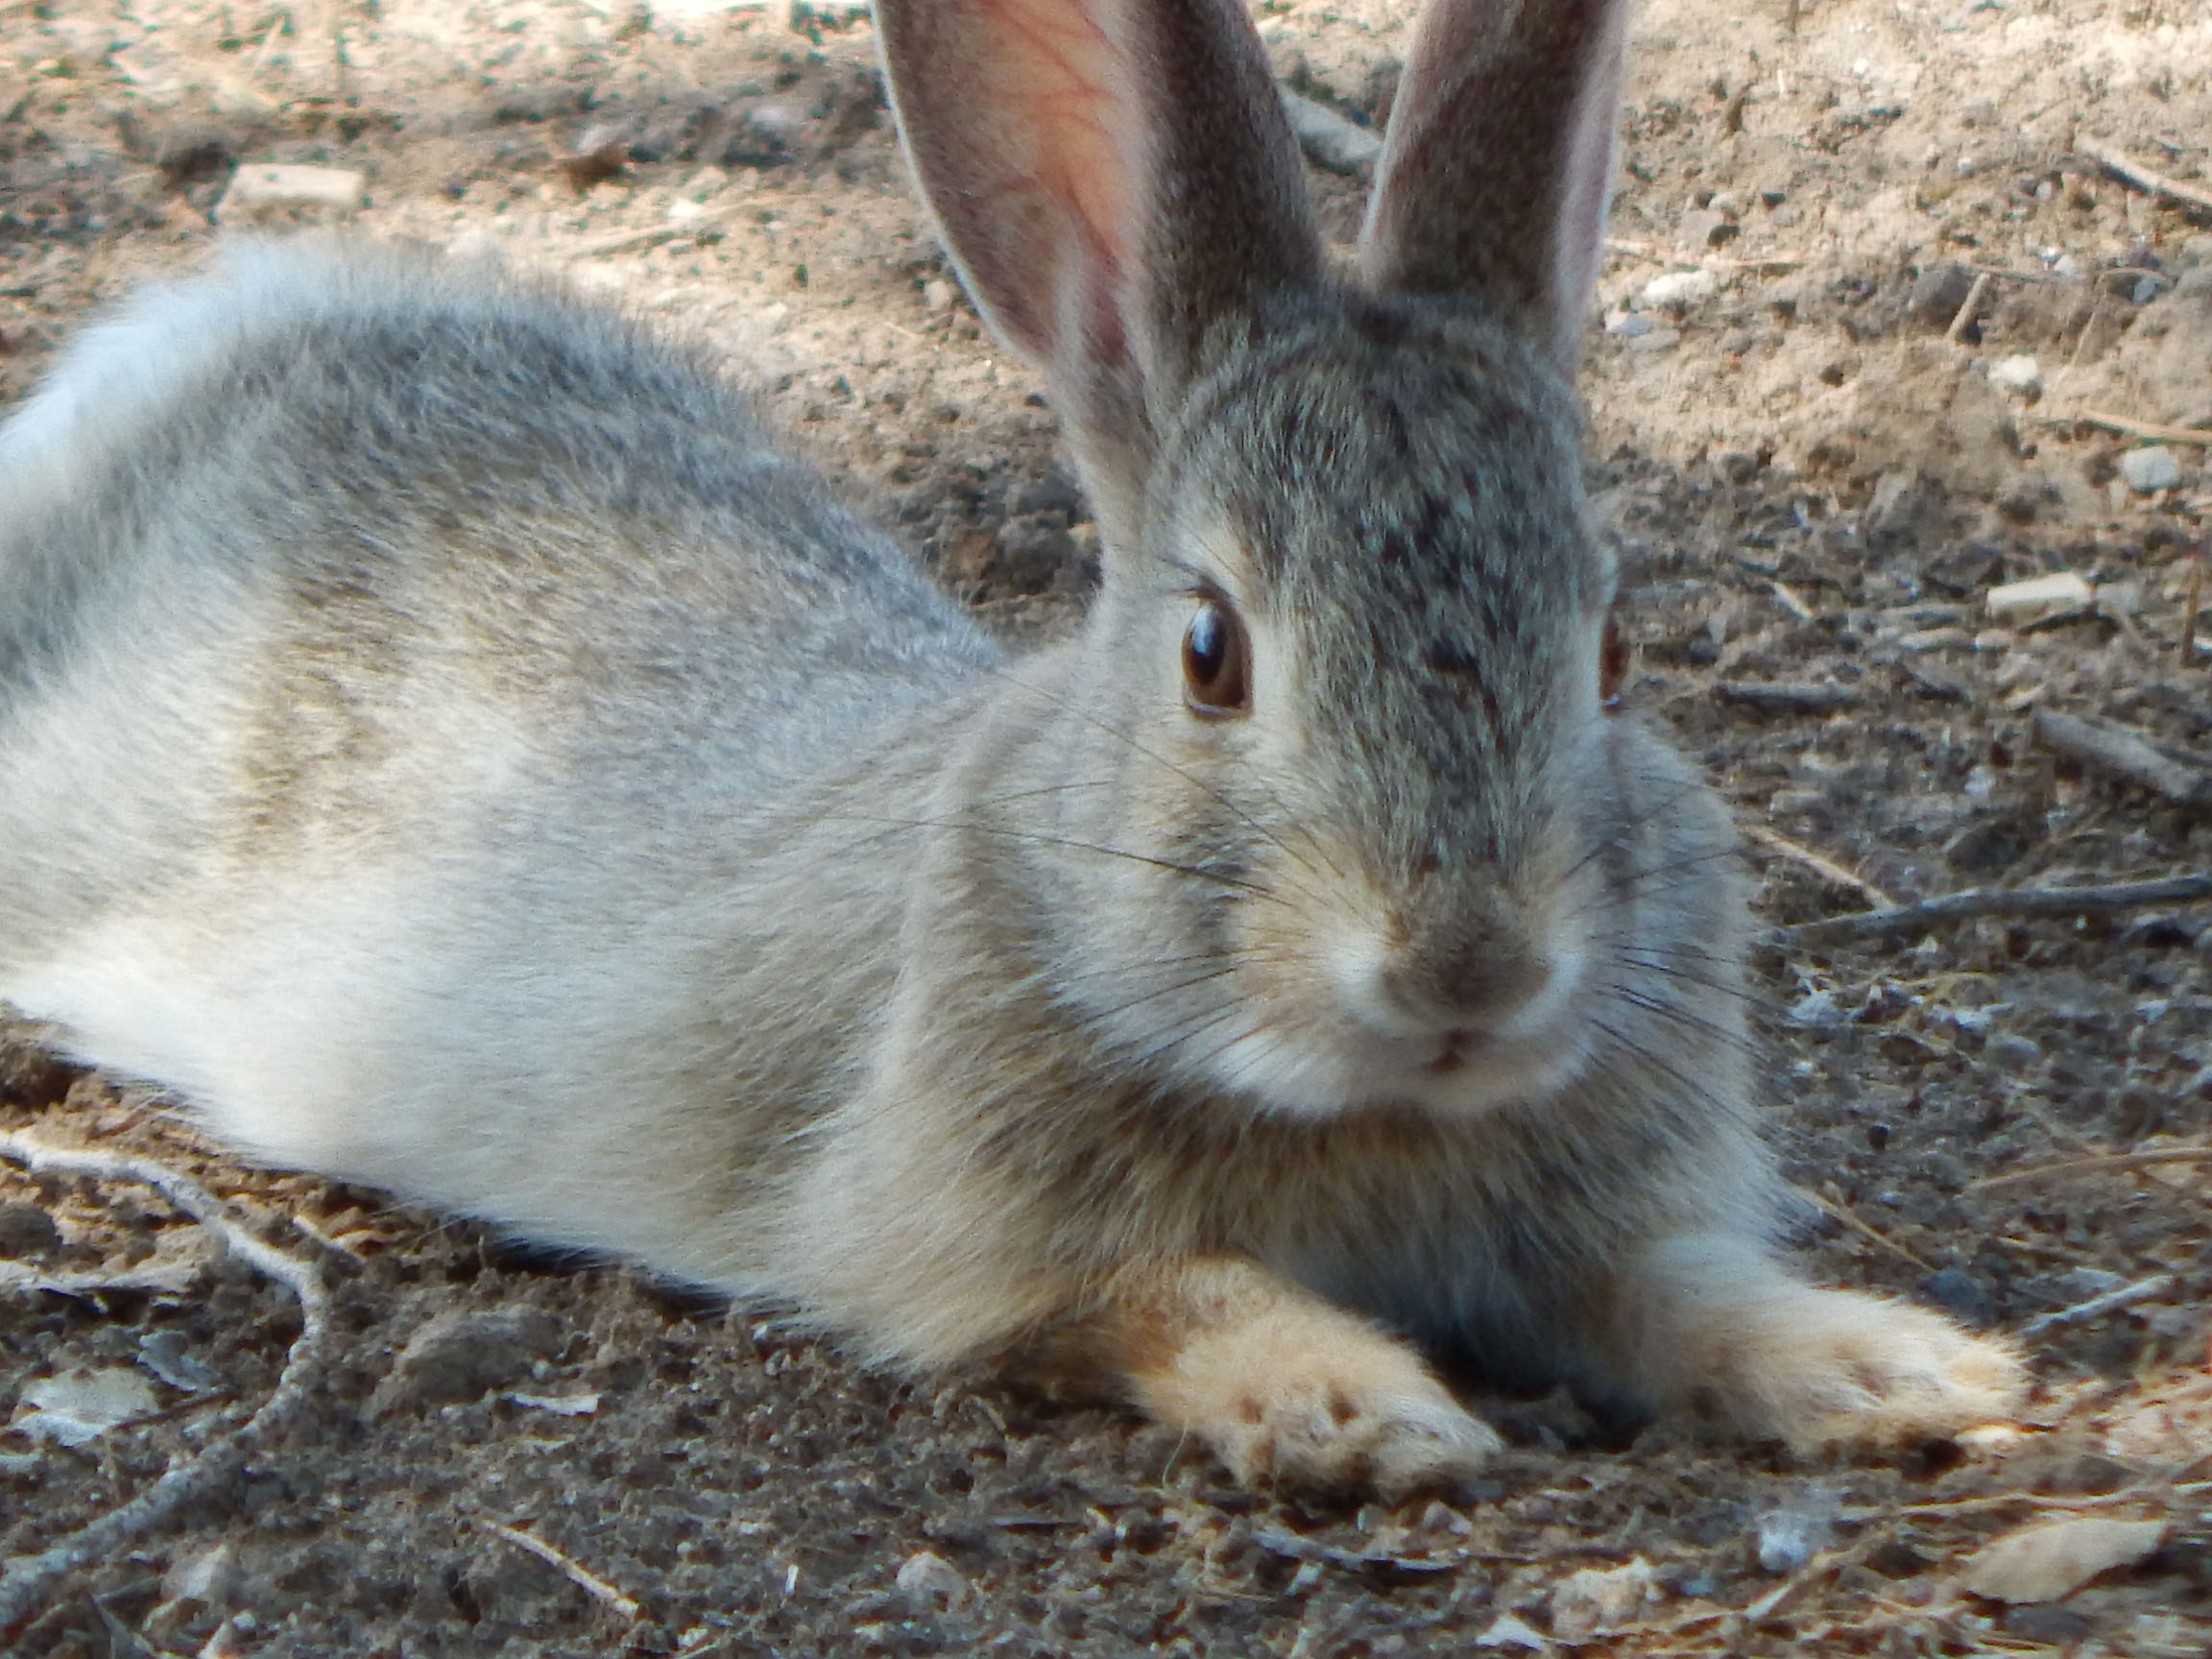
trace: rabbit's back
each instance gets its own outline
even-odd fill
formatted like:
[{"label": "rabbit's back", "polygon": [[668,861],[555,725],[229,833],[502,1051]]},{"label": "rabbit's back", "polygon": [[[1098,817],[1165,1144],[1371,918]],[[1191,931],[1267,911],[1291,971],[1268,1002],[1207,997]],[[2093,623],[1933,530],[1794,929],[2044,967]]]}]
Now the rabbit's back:
[{"label": "rabbit's back", "polygon": [[[740,1089],[802,1117],[841,1062],[818,1011],[879,997],[912,838],[888,831],[881,789],[908,769],[899,735],[989,672],[995,651],[893,544],[850,517],[701,366],[616,318],[416,255],[252,250],[217,276],[143,299],[84,340],[0,436],[0,999],[56,1026],[80,1056],[176,1087],[226,1136],[286,1162],[337,1171],[681,1265],[712,1253],[740,1143],[790,1125],[716,1117],[684,1152],[646,1161],[613,1077],[641,1099],[722,1100]],[[855,767],[878,787],[870,822],[826,803]]]},{"label": "rabbit's back", "polygon": [[898,550],[835,505],[809,469],[777,453],[743,404],[688,358],[608,314],[403,254],[259,249],[212,280],[151,295],[88,338],[0,437],[0,482],[18,501],[0,526],[0,825],[13,852],[0,866],[0,959],[101,898],[143,883],[196,851],[257,837],[264,859],[294,836],[391,836],[444,820],[515,811],[536,776],[582,815],[622,800],[763,803],[843,757],[854,736],[990,663],[990,649]]}]

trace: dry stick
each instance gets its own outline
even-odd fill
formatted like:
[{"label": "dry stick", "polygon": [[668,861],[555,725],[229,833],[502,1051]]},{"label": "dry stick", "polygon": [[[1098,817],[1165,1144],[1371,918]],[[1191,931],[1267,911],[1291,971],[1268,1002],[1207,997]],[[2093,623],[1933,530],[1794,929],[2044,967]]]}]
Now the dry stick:
[{"label": "dry stick", "polygon": [[153,1162],[111,1153],[48,1146],[28,1136],[0,1133],[0,1154],[33,1171],[58,1170],[108,1181],[128,1180],[151,1187],[257,1271],[289,1288],[301,1306],[301,1330],[290,1349],[276,1386],[259,1409],[230,1435],[170,1469],[139,1496],[37,1554],[13,1560],[0,1579],[0,1632],[22,1623],[56,1579],[117,1550],[231,1476],[256,1448],[268,1442],[300,1411],[322,1370],[329,1300],[315,1264],[280,1252],[251,1234],[199,1183]]},{"label": "dry stick", "polygon": [[1934,1264],[1887,1236],[1844,1207],[1799,1184],[1790,1183],[1791,1189],[1795,1195],[1840,1224],[1856,1232],[1876,1245],[1890,1252],[1925,1273],[1936,1272]]},{"label": "dry stick", "polygon": [[2009,1170],[1984,1177],[1969,1184],[1975,1190],[2032,1181],[2048,1176],[2091,1171],[2134,1171],[2176,1163],[2212,1163],[2212,1147],[2176,1147],[2074,1158],[2031,1168]]},{"label": "dry stick", "polygon": [[2018,1326],[2014,1334],[2027,1338],[2059,1325],[2089,1319],[2162,1293],[2175,1284],[2175,1275],[2159,1274],[2102,1293],[2071,1306],[2044,1313]]},{"label": "dry stick", "polygon": [[2082,409],[2067,412],[2055,412],[2037,417],[2042,423],[2054,425],[2090,425],[2127,435],[2163,443],[2212,447],[2212,430],[2187,426],[2145,421],[2098,410]]},{"label": "dry stick", "polygon": [[1992,277],[1985,274],[1976,276],[1966,298],[1955,315],[1946,331],[1945,340],[1955,345],[1960,342],[1966,328],[1973,323],[1992,284]]},{"label": "dry stick", "polygon": [[2200,873],[2156,879],[2095,886],[2004,889],[1970,889],[1910,904],[1843,915],[1773,929],[1768,937],[1780,945],[1824,944],[1874,938],[1937,923],[1976,917],[2032,916],[2073,916],[2158,903],[2187,902],[2212,899],[2212,873]]},{"label": "dry stick", "polygon": [[2204,549],[2200,544],[2192,552],[2191,570],[2184,596],[2184,611],[2180,641],[2180,659],[2185,667],[2193,658],[2197,642],[2197,624],[2200,613],[2204,582]]},{"label": "dry stick", "polygon": [[1343,175],[1361,176],[1371,172],[1383,148],[1381,137],[1318,103],[1279,84],[1278,93],[1294,136],[1308,158],[1322,168]]},{"label": "dry stick", "polygon": [[2065,757],[2147,789],[2172,803],[2183,806],[2212,806],[2212,772],[2175,760],[2152,746],[2132,730],[2108,722],[2038,709],[2032,723],[2036,741]]},{"label": "dry stick", "polygon": [[2119,151],[2095,143],[2080,143],[2080,150],[2120,180],[2146,191],[2168,196],[2178,203],[2212,211],[2212,190],[2187,184],[2134,162]]},{"label": "dry stick", "polygon": [[1891,907],[1895,902],[1880,888],[1820,854],[1763,826],[1744,826],[1743,832],[1747,838],[1799,864],[1832,884],[1863,894],[1870,903],[1879,907]]},{"label": "dry stick", "polygon": [[563,1552],[531,1534],[501,1523],[478,1517],[472,1524],[535,1556],[589,1594],[626,1618],[634,1620],[642,1616],[640,1603]]}]

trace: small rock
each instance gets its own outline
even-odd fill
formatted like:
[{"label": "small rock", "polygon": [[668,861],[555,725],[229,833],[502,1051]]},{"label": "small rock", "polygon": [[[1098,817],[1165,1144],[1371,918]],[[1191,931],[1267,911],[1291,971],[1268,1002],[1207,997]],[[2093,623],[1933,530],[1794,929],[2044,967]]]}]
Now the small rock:
[{"label": "small rock", "polygon": [[1922,272],[1913,284],[1909,301],[1911,313],[1925,325],[1946,329],[1970,295],[1974,284],[1974,275],[1960,261],[1942,261]]},{"label": "small rock", "polygon": [[915,1552],[902,1564],[895,1577],[897,1591],[916,1617],[960,1609],[970,1598],[970,1586],[960,1572],[943,1557],[927,1550]]},{"label": "small rock", "polygon": [[2183,270],[2212,267],[2212,234],[2195,233],[2183,239],[2177,252],[2177,264]]},{"label": "small rock", "polygon": [[1612,336],[1632,339],[1650,333],[1658,326],[1649,317],[1633,311],[1615,310],[1605,313],[1603,323],[1605,332]]},{"label": "small rock", "polygon": [[2059,1601],[2101,1574],[2137,1562],[2156,1550],[2164,1540],[2168,1525],[2162,1521],[2079,1515],[2027,1525],[1984,1546],[1965,1561],[1960,1583],[1973,1595],[2011,1604]]},{"label": "small rock", "polygon": [[0,1257],[16,1258],[44,1255],[60,1248],[63,1239],[57,1223],[43,1208],[27,1200],[0,1204]]},{"label": "small rock", "polygon": [[1672,328],[1659,327],[1632,338],[1629,342],[1629,349],[1637,352],[1653,354],[1669,350],[1680,344],[1682,337],[1680,331]]},{"label": "small rock", "polygon": [[1985,1326],[1994,1321],[1995,1310],[1987,1291],[1974,1276],[1957,1268],[1944,1268],[1926,1276],[1919,1285],[1920,1294],[1969,1325]]},{"label": "small rock", "polygon": [[318,208],[350,212],[364,205],[366,199],[366,176],[356,171],[299,165],[251,164],[238,167],[218,206],[220,218],[294,208]]},{"label": "small rock", "polygon": [[2003,1628],[2007,1634],[2039,1646],[2070,1649],[2084,1640],[2091,1632],[2092,1624],[2086,1616],[2071,1608],[2049,1603],[2032,1603],[2009,1609],[2003,1620]]},{"label": "small rock", "polygon": [[2183,270],[2175,283],[2173,294],[2176,301],[2196,301],[2212,299],[2212,263]]},{"label": "small rock", "polygon": [[1992,588],[1984,596],[1988,614],[1994,619],[2015,626],[2091,612],[2095,606],[2095,590],[2084,578],[2069,570]]},{"label": "small rock", "polygon": [[151,1386],[135,1372],[125,1366],[79,1370],[34,1381],[22,1389],[21,1402],[32,1408],[11,1427],[33,1437],[74,1448],[85,1445],[112,1430],[155,1410],[158,1404]]},{"label": "small rock", "polygon": [[1989,368],[1988,378],[1992,384],[2027,398],[2032,398],[2040,395],[2042,384],[2039,363],[2032,354],[2014,354],[2003,358]]},{"label": "small rock", "polygon": [[1647,1602],[1658,1599],[1657,1576],[1648,1562],[1640,1556],[1613,1569],[1586,1568],[1566,1575],[1551,1591],[1551,1623],[1554,1637],[1574,1643],[1635,1620]]},{"label": "small rock", "polygon": [[1031,515],[1059,511],[1073,519],[1083,512],[1083,498],[1077,484],[1057,467],[1052,467],[1040,476],[1024,484],[1013,496],[1011,508],[1016,515]]},{"label": "small rock", "polygon": [[142,1336],[137,1346],[136,1358],[140,1366],[169,1386],[187,1392],[197,1392],[212,1387],[223,1380],[220,1373],[190,1353],[182,1334],[173,1330],[157,1330]]},{"label": "small rock", "polygon": [[1718,277],[1711,272],[1702,270],[1665,273],[1647,282],[1638,296],[1639,304],[1646,309],[1684,309],[1714,297],[1719,291]]},{"label": "small rock", "polygon": [[560,1343],[560,1327],[552,1317],[535,1308],[485,1311],[455,1311],[435,1316],[404,1346],[369,1402],[369,1414],[373,1418],[397,1411],[469,1402],[514,1382],[528,1372],[532,1360],[551,1353]]},{"label": "small rock", "polygon": [[1984,1046],[1984,1058],[1986,1063],[2002,1071],[2016,1075],[2035,1064],[2041,1058],[2041,1049],[2034,1041],[2017,1032],[2000,1031],[1989,1034]]},{"label": "small rock", "polygon": [[942,278],[932,277],[924,283],[922,289],[922,299],[926,309],[932,313],[949,312],[953,306],[957,297],[957,290],[953,284]]},{"label": "small rock", "polygon": [[2140,494],[2179,487],[2182,470],[2173,449],[2163,445],[2151,445],[2127,451],[2120,457],[2119,468],[2129,488]]},{"label": "small rock", "polygon": [[1877,483],[1862,517],[1862,533],[1868,545],[1885,552],[1938,539],[1946,497],[1941,484],[1908,467],[1887,471]]},{"label": "small rock", "polygon": [[1501,1613],[1475,1639],[1475,1646],[1479,1648],[1517,1648],[1545,1653],[1552,1647],[1551,1641],[1513,1614]]},{"label": "small rock", "polygon": [[1792,1506],[1767,1511],[1757,1518],[1754,1532],[1756,1557],[1763,1571],[1779,1575],[1794,1572],[1835,1540],[1832,1516],[1817,1508]]},{"label": "small rock", "polygon": [[204,1550],[182,1555],[174,1560],[162,1578],[161,1595],[163,1601],[199,1603],[212,1607],[222,1607],[234,1599],[244,1581],[234,1544],[224,1542]]}]

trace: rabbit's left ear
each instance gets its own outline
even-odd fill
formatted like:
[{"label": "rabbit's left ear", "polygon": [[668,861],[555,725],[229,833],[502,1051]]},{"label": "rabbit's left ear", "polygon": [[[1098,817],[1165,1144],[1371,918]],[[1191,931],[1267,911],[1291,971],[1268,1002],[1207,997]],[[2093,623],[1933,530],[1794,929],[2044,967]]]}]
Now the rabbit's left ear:
[{"label": "rabbit's left ear", "polygon": [[877,0],[891,97],[907,153],[947,244],[980,309],[1000,336],[1041,367],[1094,493],[1131,499],[1147,469],[1158,421],[1186,392],[1210,329],[1249,317],[1267,290],[1319,282],[1322,257],[1310,214],[1301,161],[1242,0]]},{"label": "rabbit's left ear", "polygon": [[1396,98],[1360,247],[1359,270],[1369,287],[1391,293],[1478,293],[1503,316],[1523,318],[1560,367],[1571,373],[1578,355],[1608,204],[1627,0],[1431,0],[1417,25]]}]

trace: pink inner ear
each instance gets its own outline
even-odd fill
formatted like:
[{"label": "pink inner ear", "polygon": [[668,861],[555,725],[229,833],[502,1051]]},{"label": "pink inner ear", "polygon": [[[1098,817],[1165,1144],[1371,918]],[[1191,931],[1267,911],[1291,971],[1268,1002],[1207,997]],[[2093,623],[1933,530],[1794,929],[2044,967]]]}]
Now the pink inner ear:
[{"label": "pink inner ear", "polygon": [[972,185],[941,207],[985,305],[1024,349],[1048,361],[1065,351],[1069,326],[1079,328],[1091,353],[1110,361],[1126,356],[1121,291],[1135,257],[1133,156],[1138,155],[1143,107],[1131,84],[1125,45],[1115,37],[1116,0],[1070,6],[1066,0],[933,0],[970,14],[945,40],[971,52],[963,119],[971,125]]}]

